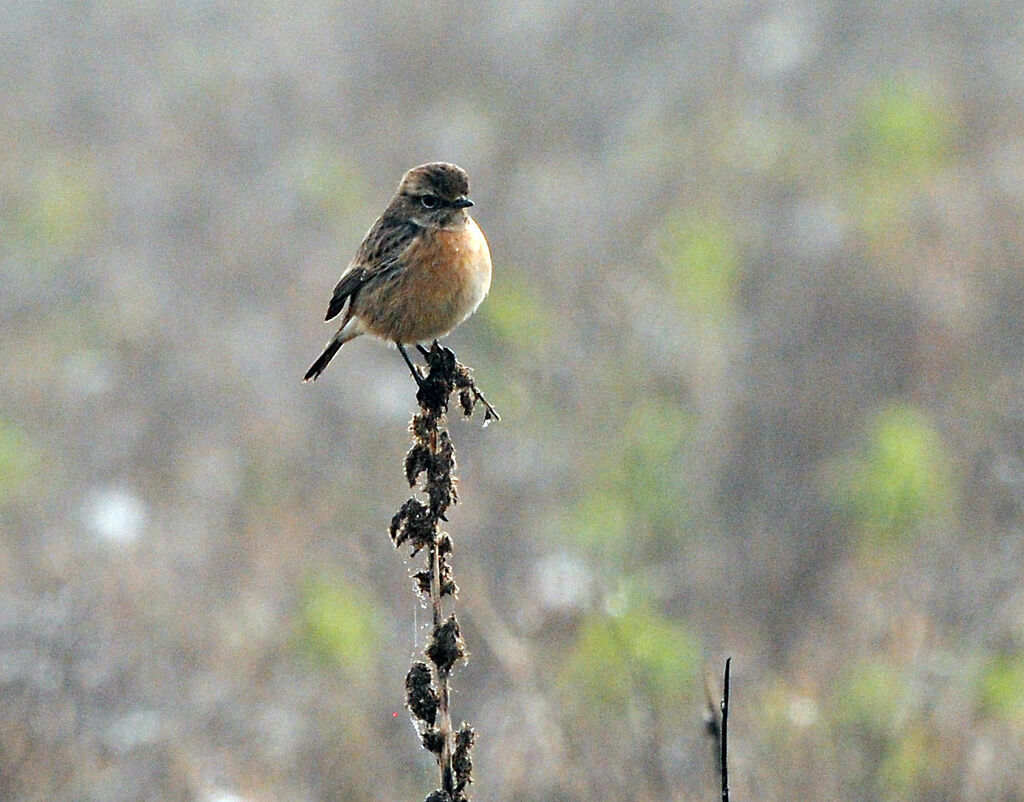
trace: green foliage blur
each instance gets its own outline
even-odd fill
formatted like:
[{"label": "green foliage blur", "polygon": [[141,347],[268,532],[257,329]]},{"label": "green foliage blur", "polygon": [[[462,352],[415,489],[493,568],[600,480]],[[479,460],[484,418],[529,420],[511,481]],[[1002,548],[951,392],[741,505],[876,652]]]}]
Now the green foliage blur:
[{"label": "green foliage blur", "polygon": [[616,615],[594,612],[583,622],[562,666],[559,679],[565,699],[587,717],[624,717],[631,706],[638,705],[654,710],[677,709],[692,705],[700,659],[700,645],[684,625],[659,615],[651,609],[633,608]]},{"label": "green foliage blur", "polygon": [[645,397],[636,400],[624,414],[614,435],[602,439],[600,448],[594,451],[595,464],[586,470],[587,485],[561,524],[565,536],[577,546],[599,557],[614,577],[631,560],[643,561],[664,550],[677,539],[686,537],[688,524],[686,477],[678,469],[691,444],[694,421],[691,414],[674,402],[653,397]]},{"label": "green foliage blur", "polygon": [[981,673],[978,685],[979,699],[982,710],[999,716],[1015,727],[1019,727],[1024,721],[1024,655],[1018,653],[996,656],[987,663]]},{"label": "green foliage blur", "polygon": [[308,581],[304,592],[301,613],[301,641],[303,648],[312,655],[352,677],[363,676],[374,668],[379,650],[381,624],[377,610],[354,588],[345,584],[337,577],[324,576]]},{"label": "green foliage blur", "polygon": [[839,505],[844,508],[856,525],[863,557],[885,559],[903,552],[915,538],[927,533],[929,527],[952,508],[952,462],[939,435],[922,412],[906,406],[893,406],[878,413],[864,434],[864,440],[844,462],[833,480],[831,491]]},{"label": "green foliage blur", "polygon": [[21,494],[37,475],[42,466],[39,456],[33,448],[22,430],[11,422],[0,419],[0,507],[11,498]]},{"label": "green foliage blur", "polygon": [[919,80],[891,78],[870,89],[861,100],[845,143],[845,159],[848,171],[846,183],[851,211],[871,237],[883,237],[894,229],[907,225],[915,200],[952,162],[958,125],[954,112]]},{"label": "green foliage blur", "polygon": [[28,179],[4,213],[8,247],[21,251],[40,271],[55,268],[55,262],[73,255],[92,243],[106,221],[105,203],[99,177],[86,154],[41,153],[37,161],[19,165],[28,174]]},{"label": "green foliage blur", "polygon": [[834,720],[849,734],[879,744],[885,743],[899,728],[906,717],[910,696],[908,682],[901,666],[879,658],[867,658],[850,665],[841,679],[832,702],[835,706]]},{"label": "green foliage blur", "polygon": [[735,296],[740,264],[740,251],[733,228],[722,220],[705,216],[698,216],[687,210],[678,210],[665,223],[660,246],[662,262],[668,272],[670,285],[673,295],[687,319],[695,325],[715,327],[729,325],[735,312]]},{"label": "green foliage blur", "polygon": [[555,314],[547,308],[543,295],[530,289],[514,273],[496,278],[500,288],[480,313],[501,341],[504,351],[515,354],[517,359],[524,361],[543,355],[551,340],[555,323]]}]

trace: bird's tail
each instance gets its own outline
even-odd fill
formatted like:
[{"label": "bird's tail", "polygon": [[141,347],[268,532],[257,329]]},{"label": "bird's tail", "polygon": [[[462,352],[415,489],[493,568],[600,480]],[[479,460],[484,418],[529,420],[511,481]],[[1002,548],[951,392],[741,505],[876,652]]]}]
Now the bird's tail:
[{"label": "bird's tail", "polygon": [[325,349],[305,374],[303,381],[306,382],[317,379],[341,347],[347,342],[359,336],[365,332],[365,326],[359,318],[349,316],[338,330],[332,340],[326,345]]},{"label": "bird's tail", "polygon": [[324,370],[328,364],[337,352],[346,341],[337,335],[326,347],[322,354],[315,361],[306,373],[303,380],[304,382],[315,381]]}]

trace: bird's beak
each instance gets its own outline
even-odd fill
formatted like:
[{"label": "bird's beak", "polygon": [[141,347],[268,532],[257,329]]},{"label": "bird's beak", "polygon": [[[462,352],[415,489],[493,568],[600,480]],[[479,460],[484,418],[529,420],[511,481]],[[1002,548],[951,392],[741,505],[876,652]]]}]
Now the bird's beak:
[{"label": "bird's beak", "polygon": [[463,196],[453,201],[451,205],[455,208],[466,208],[471,207],[475,204],[468,198]]}]

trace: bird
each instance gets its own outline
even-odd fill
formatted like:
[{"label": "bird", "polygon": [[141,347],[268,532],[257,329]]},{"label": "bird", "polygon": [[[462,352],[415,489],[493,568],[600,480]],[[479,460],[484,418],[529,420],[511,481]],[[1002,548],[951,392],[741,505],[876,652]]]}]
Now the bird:
[{"label": "bird", "polygon": [[467,210],[475,205],[469,197],[469,180],[466,171],[452,163],[432,162],[408,169],[386,209],[371,227],[333,291],[324,320],[331,320],[340,315],[340,327],[304,376],[303,382],[315,381],[344,344],[366,333],[397,346],[418,385],[423,382],[405,348],[414,344],[424,353],[423,345],[446,335],[474,313],[489,291],[492,269],[488,240]]}]

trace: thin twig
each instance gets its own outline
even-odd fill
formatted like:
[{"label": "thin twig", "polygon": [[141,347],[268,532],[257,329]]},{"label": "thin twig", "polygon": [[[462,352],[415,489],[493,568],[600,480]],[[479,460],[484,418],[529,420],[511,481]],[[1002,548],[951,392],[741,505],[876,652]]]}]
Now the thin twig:
[{"label": "thin twig", "polygon": [[709,672],[705,674],[705,692],[706,696],[705,727],[707,734],[714,739],[716,768],[721,782],[721,802],[729,802],[728,767],[728,716],[731,658],[726,659],[723,688],[721,692],[717,689],[717,680]]},{"label": "thin twig", "polygon": [[730,678],[731,656],[725,662],[723,697],[721,704],[721,727],[720,748],[721,784],[722,802],[729,802],[728,765],[728,717]]}]

